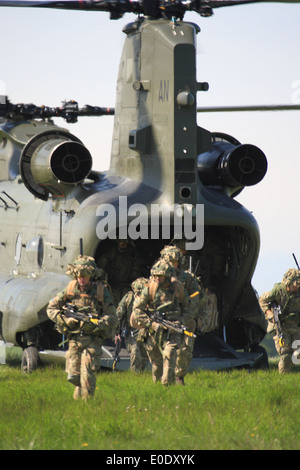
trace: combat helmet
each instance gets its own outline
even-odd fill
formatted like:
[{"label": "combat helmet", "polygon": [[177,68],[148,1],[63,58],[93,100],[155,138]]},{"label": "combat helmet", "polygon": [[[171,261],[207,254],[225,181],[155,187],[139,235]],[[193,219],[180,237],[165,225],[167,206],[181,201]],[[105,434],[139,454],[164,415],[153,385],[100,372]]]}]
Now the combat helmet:
[{"label": "combat helmet", "polygon": [[146,278],[142,277],[140,277],[131,283],[131,287],[133,291],[135,294],[139,294],[143,289],[148,281]]},{"label": "combat helmet", "polygon": [[178,248],[175,246],[165,246],[161,251],[160,253],[163,260],[169,263],[176,261],[179,263],[181,262],[183,257],[182,253],[179,248]]},{"label": "combat helmet", "polygon": [[151,275],[154,276],[160,276],[158,275],[164,276],[167,278],[175,277],[176,273],[174,267],[170,264],[163,260],[160,260],[154,264],[151,270]]},{"label": "combat helmet", "polygon": [[294,285],[295,286],[300,287],[300,270],[293,268],[291,268],[285,273],[283,278],[282,283],[288,286]]},{"label": "combat helmet", "polygon": [[186,253],[186,240],[185,238],[179,239],[175,238],[172,243],[176,246],[175,247],[179,249],[183,255]]},{"label": "combat helmet", "polygon": [[82,276],[89,276],[93,279],[97,279],[104,278],[104,271],[98,267],[93,257],[85,255],[79,255],[74,261],[73,263],[67,266],[66,274],[70,275],[75,278]]}]

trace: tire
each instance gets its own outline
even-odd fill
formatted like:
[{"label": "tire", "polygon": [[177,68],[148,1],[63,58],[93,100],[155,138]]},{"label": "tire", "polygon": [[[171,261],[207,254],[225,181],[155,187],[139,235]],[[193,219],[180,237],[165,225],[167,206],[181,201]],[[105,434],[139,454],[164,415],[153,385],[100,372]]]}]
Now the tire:
[{"label": "tire", "polygon": [[33,346],[29,346],[23,350],[21,365],[21,370],[25,373],[30,373],[34,371],[41,365],[41,361],[39,357],[39,352],[37,348]]}]

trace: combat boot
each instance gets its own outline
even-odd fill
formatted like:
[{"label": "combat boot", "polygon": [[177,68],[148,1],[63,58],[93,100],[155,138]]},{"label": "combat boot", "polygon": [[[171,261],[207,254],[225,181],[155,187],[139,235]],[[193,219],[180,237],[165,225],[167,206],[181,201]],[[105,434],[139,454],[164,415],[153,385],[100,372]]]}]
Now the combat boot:
[{"label": "combat boot", "polygon": [[68,382],[69,382],[75,386],[80,386],[80,375],[74,375],[68,374],[67,378]]}]

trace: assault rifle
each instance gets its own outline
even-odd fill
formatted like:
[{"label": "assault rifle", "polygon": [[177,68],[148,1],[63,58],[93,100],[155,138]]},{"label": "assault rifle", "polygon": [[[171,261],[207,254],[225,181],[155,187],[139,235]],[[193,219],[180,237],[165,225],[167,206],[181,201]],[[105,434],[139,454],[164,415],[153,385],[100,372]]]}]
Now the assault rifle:
[{"label": "assault rifle", "polygon": [[92,323],[97,326],[99,320],[94,318],[93,317],[90,311],[90,307],[82,307],[78,309],[75,304],[70,303],[66,303],[66,304],[63,308],[62,306],[63,312],[63,314],[68,318],[73,318],[79,321],[81,321],[85,323]]},{"label": "assault rifle", "polygon": [[292,253],[292,255],[293,257],[298,270],[300,270],[300,268],[296,257],[294,253]]},{"label": "assault rifle", "polygon": [[[118,337],[116,344],[114,352],[114,356],[112,369],[115,370],[116,370],[116,366],[117,364],[120,360],[120,355],[122,344],[123,337],[124,339],[128,333],[126,326],[123,327],[121,327],[121,330],[119,336],[120,336],[120,340]],[[138,333],[138,329],[136,329],[130,332],[130,333],[132,337],[136,337]]]},{"label": "assault rifle", "polygon": [[120,359],[120,355],[122,343],[122,339],[125,338],[126,334],[126,327],[122,327],[121,329],[120,336],[120,340],[118,337],[116,344],[114,352],[114,356],[113,363],[112,367],[113,371],[116,370],[116,366]]},{"label": "assault rifle", "polygon": [[281,308],[276,302],[272,302],[271,305],[271,307],[273,311],[275,328],[276,330],[276,334],[279,340],[279,344],[281,348],[284,344],[284,340],[282,332],[281,325],[279,317],[280,314],[281,316]]},{"label": "assault rifle", "polygon": [[188,331],[184,325],[177,326],[171,321],[167,320],[164,318],[166,314],[166,313],[161,311],[174,302],[170,301],[163,304],[157,308],[156,309],[152,309],[148,308],[149,315],[151,323],[155,322],[161,325],[165,328],[171,331],[191,337],[196,338],[196,335],[193,333]]}]

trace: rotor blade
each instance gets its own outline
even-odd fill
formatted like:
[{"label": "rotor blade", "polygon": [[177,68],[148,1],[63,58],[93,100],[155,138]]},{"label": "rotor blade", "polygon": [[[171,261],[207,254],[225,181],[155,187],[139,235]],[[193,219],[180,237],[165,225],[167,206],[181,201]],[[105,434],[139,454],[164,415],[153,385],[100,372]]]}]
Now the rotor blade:
[{"label": "rotor blade", "polygon": [[254,105],[252,106],[231,106],[225,107],[227,106],[221,107],[201,107],[197,108],[197,112],[229,112],[262,111],[291,111],[300,110],[300,105]]},{"label": "rotor blade", "polygon": [[[0,0],[0,6],[25,7],[37,7],[60,8],[73,9],[95,9],[104,10],[106,6],[108,10],[113,6],[121,8],[123,4],[129,12],[130,9],[130,4],[135,10],[137,4],[143,4],[143,1],[131,0],[114,0],[116,1],[108,0],[59,0],[61,1],[53,0]],[[206,4],[213,8],[246,4],[249,3],[300,3],[300,0],[238,0],[198,0],[198,2],[194,1],[190,2],[190,6],[186,5],[186,9],[192,9],[198,4]],[[165,2],[161,1],[157,2],[162,4]],[[184,6],[185,1],[181,6]]]},{"label": "rotor blade", "polygon": [[[71,10],[102,11],[110,12],[110,19],[116,19],[120,18],[126,13],[144,14],[148,16],[159,18],[162,17],[171,19],[173,17],[182,19],[186,11],[194,11],[205,17],[212,16],[214,8],[255,3],[266,3],[264,0],[178,0],[174,1],[166,0],[63,0],[59,1],[53,0],[0,0],[0,6],[11,7],[25,7],[48,8]],[[268,3],[300,3],[300,0],[270,0]]]},{"label": "rotor blade", "polygon": [[53,117],[60,117],[66,119],[67,122],[72,123],[77,122],[79,116],[93,116],[114,115],[115,111],[114,108],[108,108],[86,105],[81,108],[78,107],[78,104],[74,99],[63,103],[63,105],[59,107],[37,106],[31,103],[27,104],[22,103],[14,104],[10,102],[7,96],[0,95],[0,118],[3,117],[9,120],[16,120],[17,118],[28,119],[47,119]]},{"label": "rotor blade", "polygon": [[53,8],[81,10],[93,10],[102,9],[100,8],[106,6],[110,3],[106,1],[84,0],[65,0],[61,1],[49,0],[5,0],[0,2],[0,6],[17,7],[32,7],[49,8]]},{"label": "rotor blade", "polygon": [[119,14],[120,17],[127,12],[138,13],[143,13],[142,5],[138,1],[126,0],[62,0],[60,1],[52,0],[0,0],[0,6],[13,7],[25,7],[48,8],[58,9],[75,10],[98,11],[104,11]]},{"label": "rotor blade", "polygon": [[79,4],[84,2],[72,1],[68,0],[60,2],[55,1],[39,0],[31,0],[33,1],[27,0],[29,1],[23,0],[18,1],[10,0],[5,0],[0,2],[0,6],[15,7],[34,7],[65,8],[63,7],[71,9],[74,8],[79,8]]}]

